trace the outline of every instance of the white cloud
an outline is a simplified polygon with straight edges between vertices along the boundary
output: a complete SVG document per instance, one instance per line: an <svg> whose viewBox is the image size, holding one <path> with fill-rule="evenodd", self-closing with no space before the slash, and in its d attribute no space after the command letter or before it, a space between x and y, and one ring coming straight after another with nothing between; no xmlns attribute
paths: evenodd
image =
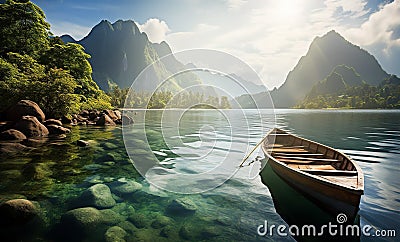
<svg viewBox="0 0 400 242"><path fill-rule="evenodd" d="M80 25L68 22L57 22L51 24L51 31L54 35L59 36L66 34L68 34L74 38L75 40L79 40L86 36L90 31L91 27L82 26Z"/></svg>
<svg viewBox="0 0 400 242"><path fill-rule="evenodd" d="M226 0L226 2L228 6L229 9L234 10L238 9L248 1L246 0Z"/></svg>
<svg viewBox="0 0 400 242"><path fill-rule="evenodd" d="M387 51L392 47L400 46L400 36L395 36L394 33L400 30L400 1L395 1L391 3L384 5L379 11L374 13L370 15L367 21L363 23L360 27L348 29L345 33L348 38L361 44L365 46L368 46L376 44L382 44L386 46L385 51Z"/></svg>
<svg viewBox="0 0 400 242"><path fill-rule="evenodd" d="M397 0L393 2L385 5L381 5L378 11L370 15L368 19L358 27L347 29L343 31L344 36L350 41L358 44L372 53L378 60L384 69L390 73L400 76L400 71L399 67L400 59L400 1Z"/></svg>
<svg viewBox="0 0 400 242"><path fill-rule="evenodd" d="M171 31L166 23L167 22L154 18L152 18L147 20L144 24L138 24L138 26L141 32L145 32L147 35L150 41L154 43L159 43L165 40L166 38L166 34Z"/></svg>

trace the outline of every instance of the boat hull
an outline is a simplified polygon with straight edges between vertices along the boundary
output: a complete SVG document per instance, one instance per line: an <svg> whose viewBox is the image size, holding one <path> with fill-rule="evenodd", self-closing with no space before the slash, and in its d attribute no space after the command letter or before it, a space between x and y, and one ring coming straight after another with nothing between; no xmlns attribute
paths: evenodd
<svg viewBox="0 0 400 242"><path fill-rule="evenodd" d="M291 186L302 193L311 200L316 203L316 205L322 208L332 214L337 215L341 213L346 214L347 218L354 219L359 209L360 198L363 192L358 190L352 190L319 180L301 172L295 170L289 169L281 163L276 161L270 155L266 153L269 158L269 162L271 167L275 173Z"/></svg>

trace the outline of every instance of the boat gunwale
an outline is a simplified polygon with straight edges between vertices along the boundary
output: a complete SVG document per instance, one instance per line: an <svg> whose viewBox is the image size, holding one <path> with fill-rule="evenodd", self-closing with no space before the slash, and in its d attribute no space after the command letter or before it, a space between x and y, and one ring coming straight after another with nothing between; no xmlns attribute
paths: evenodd
<svg viewBox="0 0 400 242"><path fill-rule="evenodd" d="M354 166L357 172L357 188L330 181L319 176L315 175L296 169L290 167L285 163L276 159L276 158L271 155L272 152L267 149L263 142L262 148L265 154L275 162L284 168L288 169L295 173L302 175L302 176L317 180L319 182L335 188L341 188L352 193L359 195L364 195L364 186L363 173L359 165L352 159L345 154L336 149L320 143L304 138L294 135L283 130L278 128L274 128L266 134L267 137L271 135L275 131L279 131L289 135L295 138L304 140L317 145L322 146L333 151L343 155L344 158L349 160Z"/></svg>

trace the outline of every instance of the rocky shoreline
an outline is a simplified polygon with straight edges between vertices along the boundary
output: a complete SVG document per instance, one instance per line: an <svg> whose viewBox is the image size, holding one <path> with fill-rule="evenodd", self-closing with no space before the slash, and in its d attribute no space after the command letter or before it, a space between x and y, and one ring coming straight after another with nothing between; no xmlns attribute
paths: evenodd
<svg viewBox="0 0 400 242"><path fill-rule="evenodd" d="M79 114L75 114L70 118L65 116L59 119L52 118L48 119L40 107L35 102L28 100L22 100L7 110L0 118L0 154L5 155L29 150L34 148L35 144L43 142L47 137L63 138L71 132L71 126L80 125L112 126L119 125L129 125L135 123L131 117L125 116L118 110L105 110L101 111L95 110L82 110ZM77 142L77 146L87 146L86 142L81 140Z"/></svg>

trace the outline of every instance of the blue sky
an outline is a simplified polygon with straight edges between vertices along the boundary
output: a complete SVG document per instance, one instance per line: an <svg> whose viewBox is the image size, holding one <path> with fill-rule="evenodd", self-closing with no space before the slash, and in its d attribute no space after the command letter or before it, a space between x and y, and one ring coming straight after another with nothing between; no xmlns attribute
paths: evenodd
<svg viewBox="0 0 400 242"><path fill-rule="evenodd" d="M114 22L119 19L133 19L142 31L146 32L152 42L167 41L174 51L195 48L210 48L228 52L242 59L255 69L269 88L282 84L288 73L295 65L301 56L305 55L311 42L315 36L320 36L333 28L351 42L367 50L376 57L386 71L400 76L400 0L390 1L366 0L263 0L173 0L161 1L149 0L145 1L131 0L32 0L45 11L48 21L52 26L52 32L57 35L67 33L77 39L84 37L92 27L104 19Z"/></svg>

